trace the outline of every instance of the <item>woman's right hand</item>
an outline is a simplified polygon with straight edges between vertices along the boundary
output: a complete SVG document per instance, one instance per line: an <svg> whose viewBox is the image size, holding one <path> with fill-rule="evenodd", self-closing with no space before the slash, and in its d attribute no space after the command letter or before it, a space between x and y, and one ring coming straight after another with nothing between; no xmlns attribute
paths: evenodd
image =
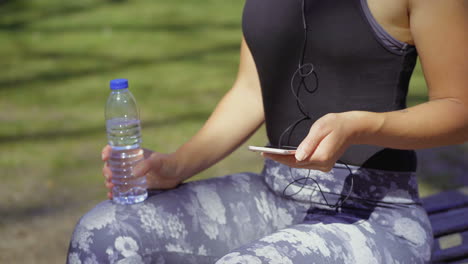
<svg viewBox="0 0 468 264"><path fill-rule="evenodd" d="M185 178L179 175L173 154L164 154L151 151L143 148L144 154L144 160L140 161L135 167L133 172L135 176L139 176L146 175L148 189L172 189L179 185ZM102 159L105 163L102 171L106 181L105 185L108 189L108 192L107 196L112 200L112 190L113 186L112 179L112 172L107 161L109 159L111 152L111 147L107 144L102 151Z"/></svg>

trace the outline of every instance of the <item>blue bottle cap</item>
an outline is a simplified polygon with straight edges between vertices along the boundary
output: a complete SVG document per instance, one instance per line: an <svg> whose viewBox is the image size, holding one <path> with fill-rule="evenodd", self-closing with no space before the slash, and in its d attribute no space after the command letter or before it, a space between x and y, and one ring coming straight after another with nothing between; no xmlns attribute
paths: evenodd
<svg viewBox="0 0 468 264"><path fill-rule="evenodd" d="M110 86L111 90L123 89L128 88L128 80L126 79L115 79L110 81Z"/></svg>

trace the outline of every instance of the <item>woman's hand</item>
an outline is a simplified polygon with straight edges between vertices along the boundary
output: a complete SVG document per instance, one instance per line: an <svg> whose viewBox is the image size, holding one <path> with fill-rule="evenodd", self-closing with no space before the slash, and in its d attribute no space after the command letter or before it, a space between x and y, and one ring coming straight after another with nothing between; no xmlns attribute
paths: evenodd
<svg viewBox="0 0 468 264"><path fill-rule="evenodd" d="M143 149L144 153L144 159L136 165L133 172L135 176L139 176L146 175L148 189L169 189L174 188L182 182L186 178L178 176L178 172L171 154L161 154L147 149ZM109 190L107 195L111 200L112 196L112 191L113 186L112 179L112 172L107 162L110 156L111 151L111 147L108 145L102 149L102 159L105 163L102 171L106 181L105 185Z"/></svg>
<svg viewBox="0 0 468 264"><path fill-rule="evenodd" d="M334 113L325 115L313 124L308 134L298 147L295 155L281 155L262 153L263 156L295 168L302 168L319 170L327 172L331 170L338 159L351 144L354 144L357 137L360 133L362 126L359 112L346 112L342 113Z"/></svg>

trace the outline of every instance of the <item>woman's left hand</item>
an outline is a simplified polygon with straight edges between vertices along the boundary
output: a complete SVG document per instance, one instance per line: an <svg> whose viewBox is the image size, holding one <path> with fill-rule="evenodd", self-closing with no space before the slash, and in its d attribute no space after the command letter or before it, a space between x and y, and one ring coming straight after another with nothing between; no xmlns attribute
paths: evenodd
<svg viewBox="0 0 468 264"><path fill-rule="evenodd" d="M343 113L333 113L325 115L313 124L308 134L298 147L295 155L282 155L263 153L261 154L265 157L292 167L320 170L326 172L330 171L339 158L351 144L354 144L360 130L360 116L359 112L345 112Z"/></svg>

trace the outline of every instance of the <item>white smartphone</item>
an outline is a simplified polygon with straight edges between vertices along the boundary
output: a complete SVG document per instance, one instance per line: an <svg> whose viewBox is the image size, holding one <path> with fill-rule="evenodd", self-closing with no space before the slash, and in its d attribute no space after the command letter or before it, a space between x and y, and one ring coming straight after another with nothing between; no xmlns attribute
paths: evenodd
<svg viewBox="0 0 468 264"><path fill-rule="evenodd" d="M297 150L287 149L283 149L267 147L250 146L247 148L251 151L258 152L270 153L272 154L287 155L294 155L296 151Z"/></svg>

